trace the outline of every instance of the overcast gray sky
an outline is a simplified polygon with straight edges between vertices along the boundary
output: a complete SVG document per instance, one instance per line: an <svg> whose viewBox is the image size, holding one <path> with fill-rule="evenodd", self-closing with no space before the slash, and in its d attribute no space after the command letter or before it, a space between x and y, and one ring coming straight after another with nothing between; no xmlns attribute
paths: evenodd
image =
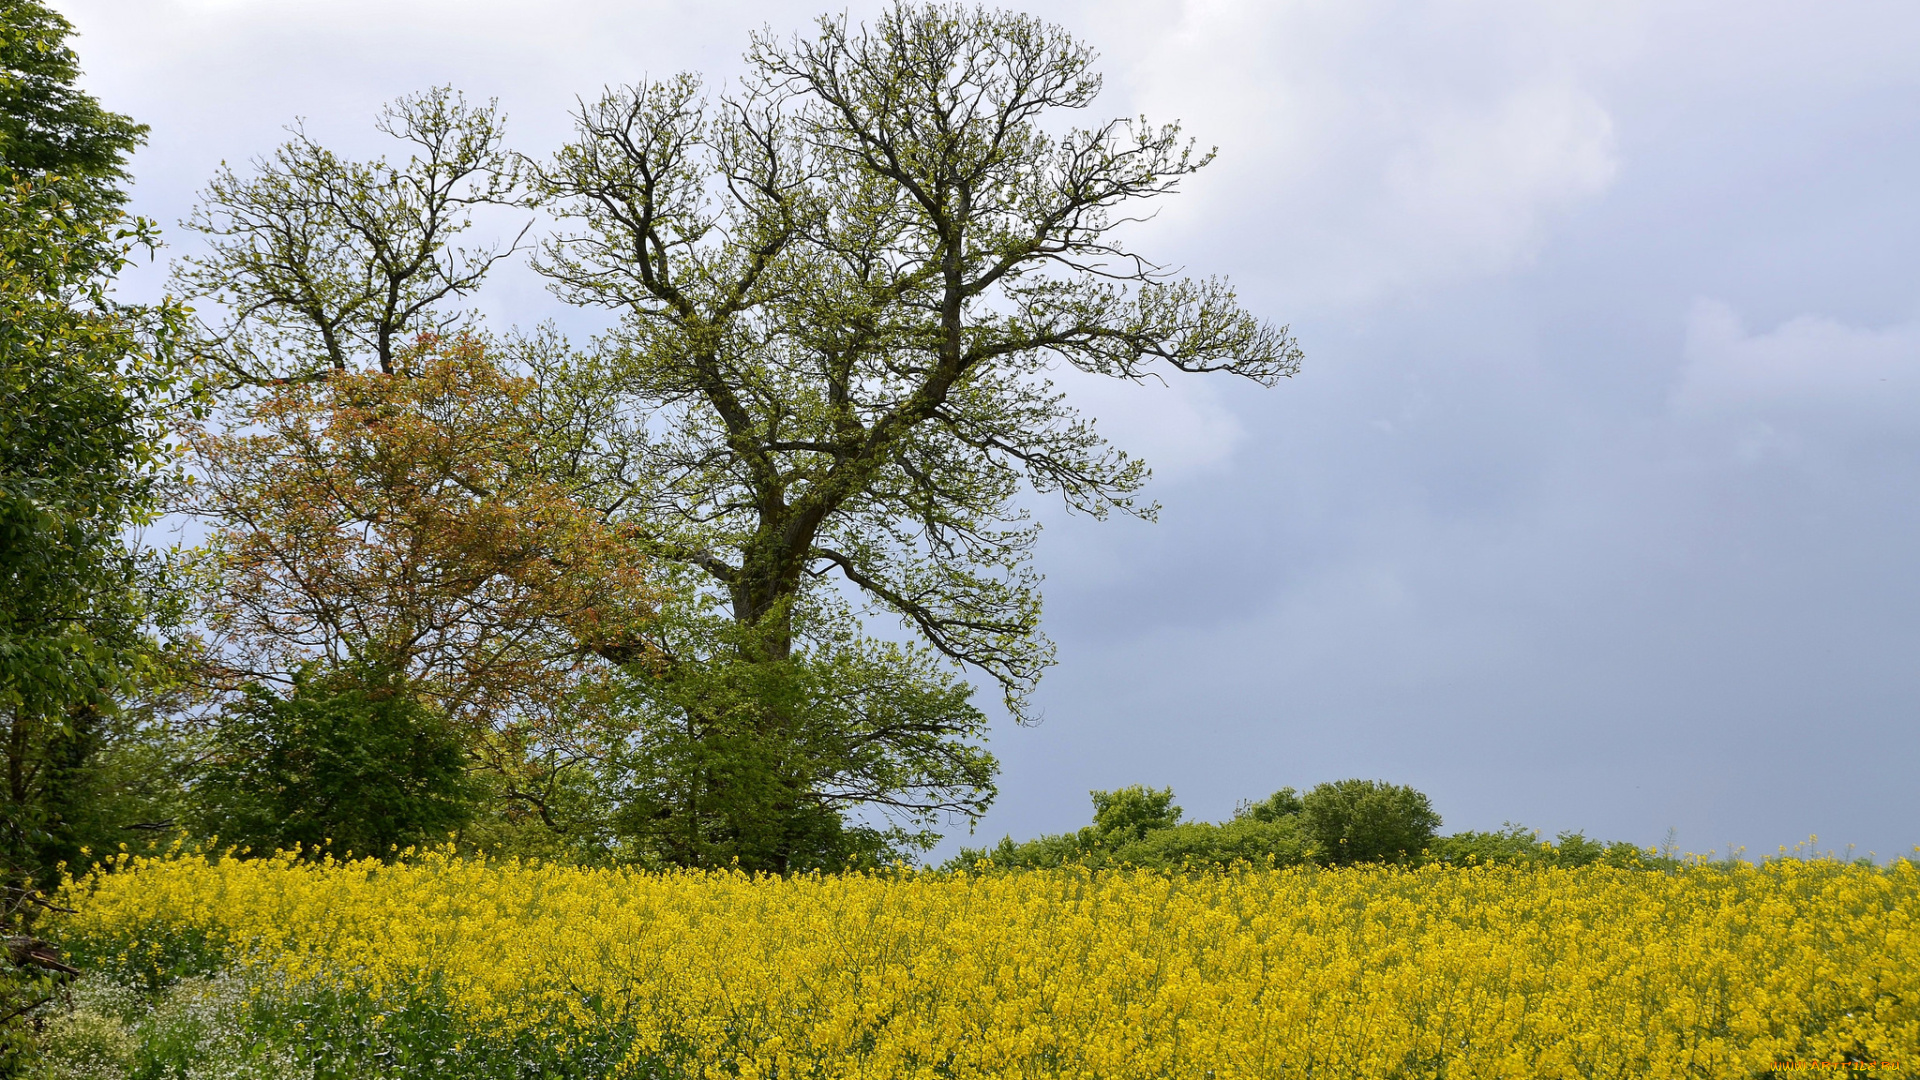
<svg viewBox="0 0 1920 1080"><path fill-rule="evenodd" d="M1764 852L1807 839L1891 855L1920 846L1920 160L1920 8L1910 3L1638 3L1040 0L1026 5L1099 48L1108 82L1100 113L1178 120L1221 157L1133 241L1194 273L1230 275L1254 309L1294 328L1309 356L1302 375L1272 392L1218 378L1145 389L1063 380L1111 437L1154 464L1162 522L1084 522L1049 509L1039 557L1060 661L1040 691L1041 727L995 730L1003 792L976 839L1071 829L1089 819L1089 788L1171 784L1192 816L1220 819L1241 799L1353 775L1412 784L1431 795L1449 830L1523 824L1654 845L1674 829L1681 849ZM268 152L294 117L343 152L379 150L370 119L383 100L442 81L501 101L515 146L540 153L563 139L572 100L611 83L691 69L724 79L753 29L796 30L825 8L805 3L570 0L52 0L75 24L93 92L154 128L137 161L136 209L171 226L216 166ZM482 301L494 323L578 322L525 274L506 274Z"/></svg>

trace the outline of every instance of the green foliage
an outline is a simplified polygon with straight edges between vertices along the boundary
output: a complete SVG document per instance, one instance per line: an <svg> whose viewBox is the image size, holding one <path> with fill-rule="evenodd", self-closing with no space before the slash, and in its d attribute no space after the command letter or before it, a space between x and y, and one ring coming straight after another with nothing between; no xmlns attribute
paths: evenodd
<svg viewBox="0 0 1920 1080"><path fill-rule="evenodd" d="M211 759L197 785L200 829L226 841L262 850L327 848L333 853L384 856L392 849L443 841L470 818L472 797L462 740L446 721L418 699L404 681L380 671L350 669L327 672L302 671L285 697L255 683L218 721L213 732Z"/></svg>
<svg viewBox="0 0 1920 1080"><path fill-rule="evenodd" d="M1441 820L1424 794L1405 786L1353 779L1317 785L1302 798L1298 817L1304 839L1312 845L1320 861L1333 865L1380 861L1402 863L1417 861L1430 845Z"/></svg>
<svg viewBox="0 0 1920 1080"><path fill-rule="evenodd" d="M131 686L150 643L141 631L152 610L147 561L128 549L121 533L151 513L153 482L162 451L147 408L166 387L139 363L146 349L135 314L104 299L104 280L118 268L123 250L102 225L80 217L62 189L17 183L0 189L0 721L7 727L4 835L0 835L0 860L15 870L43 875L77 845L59 800L67 796L95 748L102 717Z"/></svg>
<svg viewBox="0 0 1920 1080"><path fill-rule="evenodd" d="M151 224L120 215L122 163L145 129L107 111L72 85L77 72L65 20L35 2L0 3L0 262L0 737L0 873L10 882L50 882L60 862L78 863L87 845L113 837L112 823L99 821L92 800L106 787L97 771L100 753L124 727L117 714L128 696L160 679L167 659L149 631L173 613L162 583L163 560L129 546L127 532L151 520L170 464L169 420L187 394L173 350L185 322L181 308L122 305L109 296L110 282L137 249L156 244Z"/></svg>
<svg viewBox="0 0 1920 1080"><path fill-rule="evenodd" d="M668 654L651 673L636 673L630 683L633 733L609 769L616 833L642 861L780 872L876 865L929 846L938 838L930 829L942 812L977 814L993 796L994 758L975 744L985 734L986 718L969 700L973 691L922 649L874 640L849 632L816 635L817 644L776 661L749 659L757 650L735 623L723 621L688 634L678 646L694 650L691 655ZM708 639L723 642L721 650L699 651ZM858 824L848 816L863 811L875 821Z"/></svg>
<svg viewBox="0 0 1920 1080"><path fill-rule="evenodd" d="M1332 866L1372 862L1523 865L1543 867L1575 867L1600 864L1621 868L1672 868L1682 861L1648 852L1628 842L1597 842L1578 832L1563 832L1551 843L1540 841L1538 833L1510 823L1503 830L1435 836L1440 820L1426 796L1413 789L1377 781L1349 780L1319 784L1303 797L1289 786L1258 802L1243 802L1227 823L1184 822L1170 790L1137 786L1093 793L1095 823L1074 833L1044 836L1018 844L1008 836L992 849L965 849L942 869L970 871L983 863L997 869L1037 869L1075 865L1093 868L1125 866L1173 870L1315 863Z"/></svg>
<svg viewBox="0 0 1920 1080"><path fill-rule="evenodd" d="M1203 822L1185 823L1153 831L1139 839L1114 849L1109 859L1110 864L1169 870L1215 868L1227 868L1241 864L1258 867L1299 865L1310 860L1310 852L1291 819L1264 821L1248 818L1240 818L1217 824Z"/></svg>
<svg viewBox="0 0 1920 1080"><path fill-rule="evenodd" d="M1428 850L1432 860L1459 865L1488 864L1527 865L1549 867L1579 867L1598 863L1621 868L1639 868L1673 860L1663 860L1629 842L1619 841L1604 843L1587 838L1582 832L1562 831L1552 843L1540 840L1538 831L1509 822L1502 829L1490 832L1465 831L1433 840Z"/></svg>
<svg viewBox="0 0 1920 1080"><path fill-rule="evenodd" d="M105 211L124 203L125 156L144 140L148 128L102 108L98 101L75 86L80 73L77 56L65 40L74 28L69 21L37 0L0 0L0 166L10 181L40 183L55 177L73 181L68 190L92 212Z"/></svg>
<svg viewBox="0 0 1920 1080"><path fill-rule="evenodd" d="M1000 869L1031 869L1077 865L1092 867L1125 866L1170 870L1300 864L1312 855L1299 835L1295 818L1299 801L1291 788L1281 790L1262 802L1244 807L1228 823L1182 822L1183 811L1173 803L1173 791L1136 786L1090 793L1095 807L1095 823L1072 834L1045 836L1018 845L1007 836L994 849L964 849L945 869L973 869L983 862Z"/></svg>
<svg viewBox="0 0 1920 1080"><path fill-rule="evenodd" d="M10 962L0 960L0 1076L24 1076L41 1059L32 1024L57 999L58 989L51 974L13 966Z"/></svg>
<svg viewBox="0 0 1920 1080"><path fill-rule="evenodd" d="M562 760L560 754L550 751L531 755L541 768L510 775L488 768L472 769L466 774L472 814L458 832L457 843L461 850L504 858L536 859L576 865L609 865L622 862L645 862L614 832L613 811L605 786L587 763Z"/></svg>
<svg viewBox="0 0 1920 1080"><path fill-rule="evenodd" d="M1172 789L1148 789L1139 784L1112 791L1095 791L1090 793L1095 810L1092 831L1093 842L1104 847L1116 847L1145 837L1149 832L1171 828L1178 823L1184 812L1173 803Z"/></svg>

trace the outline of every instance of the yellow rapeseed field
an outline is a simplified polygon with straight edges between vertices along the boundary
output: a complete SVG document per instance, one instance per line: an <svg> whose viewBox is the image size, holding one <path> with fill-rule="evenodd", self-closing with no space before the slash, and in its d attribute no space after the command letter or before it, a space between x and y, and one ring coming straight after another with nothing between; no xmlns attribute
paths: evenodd
<svg viewBox="0 0 1920 1080"><path fill-rule="evenodd" d="M1839 1059L1879 1061L1870 1075L1911 1075L1920 1042L1920 869L1910 862L1879 870L1820 861L1655 870L1478 868L1252 870L1187 876L1144 872L907 873L759 879L735 873L654 873L464 859L433 853L396 866L191 857L133 858L72 887L63 935L128 953L188 934L214 943L235 967L271 973L279 986L326 986L400 1009L430 993L469 1032L575 1042L625 1032L628 1069L706 1077L1394 1077L1736 1077L1814 1068Z"/></svg>

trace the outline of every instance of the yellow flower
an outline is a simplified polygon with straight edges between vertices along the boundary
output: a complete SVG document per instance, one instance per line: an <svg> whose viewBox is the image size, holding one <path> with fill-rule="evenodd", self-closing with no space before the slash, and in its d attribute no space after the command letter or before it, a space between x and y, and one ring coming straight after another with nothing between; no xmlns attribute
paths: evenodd
<svg viewBox="0 0 1920 1080"><path fill-rule="evenodd" d="M735 871L658 873L463 859L431 851L402 864L195 857L178 851L162 858L124 858L70 887L60 933L104 957L189 939L209 941L233 965L272 974L287 994L315 985L358 996L398 1015L430 994L475 1036L541 1039L559 1051L620 1038L617 1074L638 1074L665 1060L688 1076L1242 1078L1302 1075L1495 1077L1750 1076L1785 1061L1890 1060L1920 1072L1920 870L1907 861L1882 870L1821 861L1655 871L1604 868L1249 869L1234 873L1064 872L753 877Z"/></svg>

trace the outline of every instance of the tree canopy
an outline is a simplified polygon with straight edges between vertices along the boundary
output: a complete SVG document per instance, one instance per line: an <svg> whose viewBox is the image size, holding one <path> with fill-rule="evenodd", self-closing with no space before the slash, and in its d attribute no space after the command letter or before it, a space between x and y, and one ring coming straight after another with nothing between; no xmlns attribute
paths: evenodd
<svg viewBox="0 0 1920 1080"><path fill-rule="evenodd" d="M89 203L94 211L120 206L125 200L126 156L145 139L148 128L126 116L104 109L96 99L75 86L80 72L77 55L65 40L74 28L66 18L36 0L0 0L0 163L16 180L41 181L56 177L78 182L68 186L69 197Z"/></svg>
<svg viewBox="0 0 1920 1080"><path fill-rule="evenodd" d="M902 3L867 27L828 17L809 38L755 37L743 85L709 105L693 76L614 89L578 114L579 138L533 174L536 189L564 224L537 263L565 299L622 313L596 369L633 418L614 441L623 511L659 556L704 573L741 624L760 627L769 657L785 655L804 607L837 593L836 577L869 605L898 614L935 651L996 678L1017 716L1053 652L1039 628L1039 592L1028 560L1036 532L1017 496L1028 486L1090 514L1151 511L1135 501L1145 466L1105 443L1044 377L1053 362L1130 380L1166 370L1231 372L1265 385L1295 372L1301 356L1291 337L1240 308L1224 282L1174 278L1124 245L1117 229L1208 161L1172 127L1118 119L1055 134L1057 115L1089 108L1099 87L1091 51L1058 28L1023 15Z"/></svg>
<svg viewBox="0 0 1920 1080"><path fill-rule="evenodd" d="M204 343L215 367L234 387L304 378L370 363L389 373L411 337L420 333L451 334L467 323L467 313L445 306L472 293L512 245L457 246L477 207L512 201L518 184L517 160L503 148L503 123L493 105L474 106L446 87L398 99L385 109L376 125L410 151L405 163L347 161L313 141L297 123L290 139L245 176L223 165L205 190L201 206L182 225L206 238L206 253L178 260L175 278L184 294L212 300L226 316Z"/></svg>

